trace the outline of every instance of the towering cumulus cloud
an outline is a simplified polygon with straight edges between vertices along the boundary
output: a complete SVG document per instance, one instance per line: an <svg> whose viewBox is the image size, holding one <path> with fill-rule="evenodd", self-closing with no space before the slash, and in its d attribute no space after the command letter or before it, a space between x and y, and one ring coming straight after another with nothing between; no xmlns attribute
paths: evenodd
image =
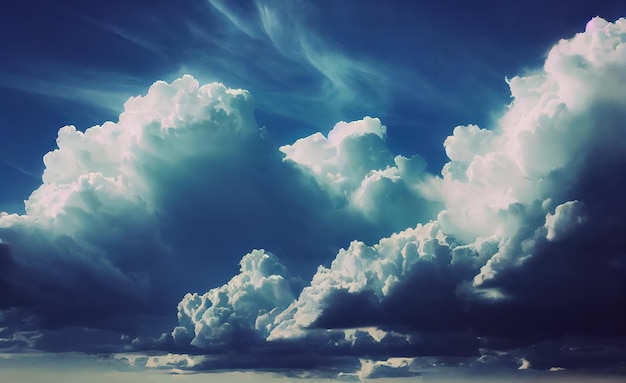
<svg viewBox="0 0 626 383"><path fill-rule="evenodd" d="M237 150L252 150L259 136L254 122L251 98L245 91L228 89L218 84L200 86L193 77L186 76L170 84L158 82L153 85L146 96L133 98L128 101L118 123L108 122L81 132L70 126L60 129L57 140L58 149L44 156L45 168L42 185L25 201L26 215L3 215L0 219L0 237L9 249L4 256L13 268L2 278L8 289L3 293L2 306L26 311L24 315L32 315L45 326L81 325L119 327L115 318L121 315L154 315L163 311L159 297L171 301L170 282L163 282L178 253L189 250L180 245L174 250L168 236L176 235L177 209L194 204L178 200L195 196L176 184L183 179L209 190L211 186L198 180L220 171L204 166L216 160L227 161ZM191 242L194 229L187 229Z"/></svg>
<svg viewBox="0 0 626 383"><path fill-rule="evenodd" d="M6 310L2 322L10 328L16 325L20 331L43 328L54 329L81 326L110 330L150 332L170 321L171 310L186 291L205 288L226 281L241 253L263 246L282 255L298 276L309 278L315 265L331 257L342 244L355 237L375 238L392 231L391 223L385 226L366 222L361 210L342 207L313 181L283 161L267 133L256 126L252 97L244 90L230 89L220 84L200 85L192 76L185 76L171 83L156 82L146 95L129 99L118 121L92 127L83 132L70 125L58 130L57 149L44 156L43 184L25 201L26 215L1 213L0 232L2 265L0 307ZM14 318L32 318L28 323Z"/></svg>
<svg viewBox="0 0 626 383"><path fill-rule="evenodd" d="M609 366L625 354L624 343L603 344L611 337L625 336L626 262L621 234L626 229L624 195L626 191L626 142L624 132L626 117L626 19L610 23L596 17L589 22L585 32L558 43L548 54L543 70L508 80L513 100L502 118L489 130L473 125L458 126L443 144L450 161L444 166L441 178L424 174L423 160L392 156L384 144L385 127L376 119L337 124L326 137L318 133L281 148L286 161L313 179L324 191L375 220L385 220L385 211L401 222L407 214L422 223L385 238L373 247L357 240L339 252L329 267L321 267L295 301L285 308L283 300L273 306L281 312L259 334L267 337L267 346L293 340L352 356L380 355L379 361L361 361L362 368L401 366L402 373L419 371L417 359L394 364L384 361L391 355L481 356L466 366L513 364L525 368L576 368ZM369 341L355 342L353 330ZM389 209L385 197L392 198L397 204ZM439 211L430 223L429 208ZM593 355L580 350L595 346Z"/></svg>

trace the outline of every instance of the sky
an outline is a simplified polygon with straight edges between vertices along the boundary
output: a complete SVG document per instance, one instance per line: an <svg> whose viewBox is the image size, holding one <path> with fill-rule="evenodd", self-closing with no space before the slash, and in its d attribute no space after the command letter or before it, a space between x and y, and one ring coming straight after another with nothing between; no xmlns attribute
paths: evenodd
<svg viewBox="0 0 626 383"><path fill-rule="evenodd" d="M68 0L60 3L33 1L5 5L0 30L3 57L0 67L0 365L13 381L84 379L193 382L210 375L224 381L476 381L612 381L626 375L626 203L626 18L626 6L620 1L477 1L291 1L251 0L111 1L100 4Z"/></svg>

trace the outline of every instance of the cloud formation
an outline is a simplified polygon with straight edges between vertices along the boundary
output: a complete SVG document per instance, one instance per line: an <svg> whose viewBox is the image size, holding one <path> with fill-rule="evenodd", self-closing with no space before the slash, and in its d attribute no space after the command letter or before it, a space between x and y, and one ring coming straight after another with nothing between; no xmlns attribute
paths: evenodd
<svg viewBox="0 0 626 383"><path fill-rule="evenodd" d="M163 362L190 369L243 368L303 369L351 379L419 374L429 356L434 364L479 369L486 365L530 369L615 367L625 352L626 263L621 236L625 229L626 155L623 122L626 116L626 19L610 23L594 17L584 32L558 43L548 54L543 70L508 80L513 100L502 117L490 130L473 125L457 126L443 144L449 160L438 176L427 173L424 158L395 156L385 144L386 128L376 117L336 124L327 134L317 133L276 149L265 130L256 128L253 100L247 92L215 84L201 85L191 76L152 85L146 96L129 99L117 123L109 122L81 132L70 126L59 130L57 150L46 155L42 184L26 202L26 214L0 216L0 275L2 322L10 327L29 317L31 324L2 336L2 343L12 348L24 343L42 348L46 341L18 336L26 331L78 327L126 331L129 317L141 328L150 316L164 315L184 289L207 293L188 293L178 304L178 327L156 340L134 341L134 348L211 354L207 359L168 355ZM292 43L269 14L262 13L264 29L280 50ZM238 274L228 280L235 257L244 253ZM217 7L237 24L237 12ZM254 39L259 30L245 30Z"/></svg>
<svg viewBox="0 0 626 383"><path fill-rule="evenodd" d="M187 343L200 348L207 348L225 342L230 343L244 341L232 337L256 336L255 332L259 333L263 338L267 336L267 328L274 320L275 315L285 309L294 299L286 270L276 257L261 250L256 250L242 258L240 273L223 286L211 290L203 295L187 294L179 304L178 318L180 325L173 332L174 342Z"/></svg>
<svg viewBox="0 0 626 383"><path fill-rule="evenodd" d="M419 208L410 214L421 222L428 221L428 207L442 206L435 220L397 233L373 246L356 241L340 252L329 267L320 267L294 303L275 317L274 327L267 338L269 347L277 340L321 341L310 334L322 332L326 343L329 329L376 327L405 334L405 339L429 333L440 339L443 331L456 331L474 338L474 353L482 346L504 350L504 355L516 348L517 367L537 368L528 348L538 341L556 341L564 336L583 337L623 336L626 267L621 242L615 237L624 227L624 194L626 182L621 170L626 163L625 141L621 137L624 105L623 82L626 21L621 19L612 24L595 17L587 26L586 31L561 42L550 51L543 70L509 80L513 101L497 124L490 131L473 125L457 127L443 145L450 160L443 168L441 178L425 175L418 165L413 172L401 170L402 157L394 158L383 144L385 129L377 119L337 124L326 137L318 133L281 148L286 158L335 198L343 198L350 207L362 207L366 214L374 217L387 207L380 195L393 194L393 186L402 185L411 197L402 205L404 209ZM384 194L373 193L377 207L369 211L361 193L371 181L383 183ZM408 341L413 346L401 356L418 356L415 340ZM431 354L448 355L445 350L430 349ZM353 348L350 355L359 355L359 350Z"/></svg>
<svg viewBox="0 0 626 383"><path fill-rule="evenodd" d="M22 316L35 318L34 328L82 326L138 332L154 331L149 322L161 325L166 315L186 291L225 281L224 275L234 272L232 259L245 251L262 246L290 256L284 259L295 271L295 277L309 277L314 266L331 257L341 244L355 237L375 238L393 231L392 222L384 225L364 221L362 212L336 206L327 194L307 177L282 160L266 131L255 126L253 98L246 91L228 88L218 83L201 85L192 76L185 76L169 84L161 81L153 84L146 95L128 99L118 121L92 127L83 132L71 126L60 128L57 139L57 149L45 155L41 186L25 202L25 215L1 213L0 222L4 292L0 300L1 307L22 312Z"/></svg>
<svg viewBox="0 0 626 383"><path fill-rule="evenodd" d="M402 156L394 156L385 144L386 129L377 118L365 117L363 120L337 123L329 132L327 137L319 133L300 139L293 144L280 147L280 151L285 154L285 160L296 165L302 172L312 177L321 188L325 190L340 203L364 214L367 219L373 222L386 222L396 230L400 230L419 222L425 222L434 217L438 206L433 206L432 201L427 201L422 194L420 188L427 177L425 160L419 154L409 158Z"/></svg>

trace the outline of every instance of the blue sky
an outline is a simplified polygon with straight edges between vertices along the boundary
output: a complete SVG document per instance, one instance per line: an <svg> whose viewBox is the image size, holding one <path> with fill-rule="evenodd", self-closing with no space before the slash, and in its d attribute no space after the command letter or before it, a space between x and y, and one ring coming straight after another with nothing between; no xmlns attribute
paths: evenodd
<svg viewBox="0 0 626 383"><path fill-rule="evenodd" d="M0 64L0 254L0 346L8 359L33 352L41 362L68 352L107 357L92 366L99 371L132 369L138 375L163 371L273 371L280 375L344 380L424 376L554 374L558 377L625 374L626 270L623 247L626 146L623 133L626 32L626 7L618 1L588 2L554 1L409 2L405 1L227 1L185 0L174 3L166 1L113 1L101 4L33 2L7 5L0 32L4 54Z"/></svg>
<svg viewBox="0 0 626 383"><path fill-rule="evenodd" d="M575 34L593 15L612 20L622 16L622 6L617 0L593 3L560 1L528 3L523 6L511 1L486 1L477 6L455 1L431 3L381 2L319 2L278 7L279 25L286 29L300 29L320 56L330 57L326 74L307 59L295 41L285 41L281 51L264 31L254 2L228 2L231 11L204 1L186 0L173 5L168 2L115 1L100 5L66 2L61 6L44 2L12 4L2 25L5 58L2 64L2 132L2 179L11 178L12 188L3 188L0 205L14 211L38 184L38 176L42 169L41 156L53 148L57 129L70 123L82 130L110 119L115 121L127 97L142 94L157 79L170 81L187 72L204 81L221 81L231 87L248 89L256 97L258 125L267 126L280 145L312 132L327 130L337 121L359 119L366 115L378 117L391 127L388 142L395 152L406 154L423 153L436 173L445 160L441 144L453 126L470 123L488 125L508 101L509 92L504 79L541 66L546 53L557 40ZM332 70L340 80L332 84ZM351 82L342 89L341 81ZM227 15L240 20L235 24Z"/></svg>

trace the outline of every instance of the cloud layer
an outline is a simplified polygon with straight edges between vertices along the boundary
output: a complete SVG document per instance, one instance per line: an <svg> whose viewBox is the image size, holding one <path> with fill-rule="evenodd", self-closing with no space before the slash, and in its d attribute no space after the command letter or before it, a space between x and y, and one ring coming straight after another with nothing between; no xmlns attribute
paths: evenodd
<svg viewBox="0 0 626 383"><path fill-rule="evenodd" d="M207 359L167 358L188 369L245 368L305 369L348 379L420 374L429 356L434 364L479 369L486 365L510 368L614 368L625 354L626 261L621 233L625 231L626 145L623 122L626 118L626 19L610 23L594 17L584 31L552 48L542 70L508 80L513 100L502 117L490 130L473 125L457 126L443 144L449 160L439 175L427 174L424 158L394 155L385 143L386 127L376 118L337 123L327 134L317 133L278 148L255 121L251 94L216 83L201 86L192 76L154 84L145 96L130 98L118 120L80 132L70 125L58 131L57 150L46 154L42 184L25 203L26 215L0 215L0 324L7 328L1 342L5 347L60 348L59 332L81 329L99 331L93 342L114 348L123 346L209 354ZM279 48L285 44L271 16L261 10L265 31ZM178 326L158 339L131 338L170 328L174 305L178 300ZM105 331L120 331L125 337L113 344ZM237 15L215 3L237 25ZM245 253L236 275L236 258Z"/></svg>

